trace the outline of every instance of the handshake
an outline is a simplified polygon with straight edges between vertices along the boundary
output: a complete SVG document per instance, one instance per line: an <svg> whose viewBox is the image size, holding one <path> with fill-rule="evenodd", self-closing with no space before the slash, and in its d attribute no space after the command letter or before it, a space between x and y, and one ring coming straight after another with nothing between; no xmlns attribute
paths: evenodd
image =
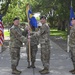
<svg viewBox="0 0 75 75"><path fill-rule="evenodd" d="M36 32L30 32L28 35L28 39L32 38L32 37L36 36Z"/></svg>

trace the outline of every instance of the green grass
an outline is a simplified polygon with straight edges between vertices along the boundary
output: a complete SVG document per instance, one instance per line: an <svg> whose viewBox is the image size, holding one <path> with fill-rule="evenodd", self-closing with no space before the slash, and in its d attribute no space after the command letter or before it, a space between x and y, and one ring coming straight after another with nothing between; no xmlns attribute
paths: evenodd
<svg viewBox="0 0 75 75"><path fill-rule="evenodd" d="M6 37L10 35L10 32L6 31L4 31L4 36Z"/></svg>
<svg viewBox="0 0 75 75"><path fill-rule="evenodd" d="M59 31L56 29L50 29L50 35L53 36L60 36L64 39L66 40L67 38L67 31Z"/></svg>

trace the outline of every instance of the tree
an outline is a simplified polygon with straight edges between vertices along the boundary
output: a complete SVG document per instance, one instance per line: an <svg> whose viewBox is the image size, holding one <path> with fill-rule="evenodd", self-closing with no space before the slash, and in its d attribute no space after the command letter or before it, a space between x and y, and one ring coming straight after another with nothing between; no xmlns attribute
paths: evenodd
<svg viewBox="0 0 75 75"><path fill-rule="evenodd" d="M54 23L56 23L56 22L53 22L57 20L57 22L59 22L58 24L60 25L58 25L58 29L60 29L60 30L65 30L65 28L66 26L65 26L68 19L68 22L69 22L70 6L71 6L71 0L69 0L67 1L67 0L36 0L37 2L34 10L36 11L38 10L39 12L41 12L41 14L43 14L46 15L50 19L49 21L50 21L50 24L52 24L52 26L55 25ZM75 0L72 0L73 1L73 8L75 6ZM36 8L38 8L37 10ZM75 8L74 9L75 10ZM52 17L54 17L52 18ZM55 20L53 21L53 20ZM52 14L53 14L53 15ZM53 18L54 18L54 19ZM53 19L53 20L52 19ZM60 21L59 21L60 20ZM61 24L60 24L61 23Z"/></svg>
<svg viewBox="0 0 75 75"><path fill-rule="evenodd" d="M26 12L26 3L27 5L28 1L33 8L35 4L35 0L28 0L30 1L26 0L12 0L10 4L6 14L3 18L3 21L5 25L7 24L8 26L11 22L12 25L13 19L13 18L17 16L21 18L19 19L24 22L27 21Z"/></svg>
<svg viewBox="0 0 75 75"><path fill-rule="evenodd" d="M10 5L11 0L0 0L0 13L3 17L5 15L8 9L9 3Z"/></svg>
<svg viewBox="0 0 75 75"><path fill-rule="evenodd" d="M12 20L15 16L19 16L21 19L21 21L27 21L26 14L26 4L29 3L30 3L30 4L32 8L32 10L34 13L39 12L43 15L43 14L47 16L49 22L53 27L57 25L55 24L58 24L58 29L65 30L66 21L68 24L69 20L70 8L71 0L66 1L68 0L64 1L66 0L11 0L11 1L8 7L9 7L6 14L3 19L4 23L8 22L12 22ZM75 1L73 0L73 8L75 5ZM74 9L75 11L75 8Z"/></svg>

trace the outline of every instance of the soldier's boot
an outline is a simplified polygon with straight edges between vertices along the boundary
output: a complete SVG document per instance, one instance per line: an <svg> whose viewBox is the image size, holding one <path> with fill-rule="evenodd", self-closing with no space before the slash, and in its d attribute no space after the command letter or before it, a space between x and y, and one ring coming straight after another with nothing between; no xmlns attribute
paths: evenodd
<svg viewBox="0 0 75 75"><path fill-rule="evenodd" d="M13 74L21 74L21 71L20 71L16 69L17 70L13 70L12 73Z"/></svg>
<svg viewBox="0 0 75 75"><path fill-rule="evenodd" d="M30 62L28 62L28 67L26 68L31 68Z"/></svg>
<svg viewBox="0 0 75 75"><path fill-rule="evenodd" d="M46 68L39 73L44 74L48 74L49 72L50 71Z"/></svg>
<svg viewBox="0 0 75 75"><path fill-rule="evenodd" d="M75 70L74 70L70 73L75 74Z"/></svg>
<svg viewBox="0 0 75 75"><path fill-rule="evenodd" d="M45 69L43 69L38 72L41 72Z"/></svg>
<svg viewBox="0 0 75 75"><path fill-rule="evenodd" d="M68 71L71 72L71 73L75 71L75 69Z"/></svg>
<svg viewBox="0 0 75 75"><path fill-rule="evenodd" d="M17 70L15 66L13 66L12 69L12 74L21 74L21 71Z"/></svg>
<svg viewBox="0 0 75 75"><path fill-rule="evenodd" d="M75 74L75 66L74 64L74 69L68 72L72 72L70 73Z"/></svg>
<svg viewBox="0 0 75 75"><path fill-rule="evenodd" d="M33 68L37 68L35 66L35 62L32 62L31 67Z"/></svg>

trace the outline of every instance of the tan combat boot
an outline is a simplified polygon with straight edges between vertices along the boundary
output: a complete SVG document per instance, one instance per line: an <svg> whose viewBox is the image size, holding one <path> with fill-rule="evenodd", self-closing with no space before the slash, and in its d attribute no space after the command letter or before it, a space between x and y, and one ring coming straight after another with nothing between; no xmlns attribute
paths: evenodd
<svg viewBox="0 0 75 75"><path fill-rule="evenodd" d="M75 69L68 71L72 73L74 70Z"/></svg>
<svg viewBox="0 0 75 75"><path fill-rule="evenodd" d="M16 69L17 70L12 70L12 74L21 74L21 71L20 71Z"/></svg>
<svg viewBox="0 0 75 75"><path fill-rule="evenodd" d="M43 69L38 72L41 72L45 69Z"/></svg>
<svg viewBox="0 0 75 75"><path fill-rule="evenodd" d="M12 69L12 74L21 74L21 71L17 70L16 67L13 66Z"/></svg>
<svg viewBox="0 0 75 75"><path fill-rule="evenodd" d="M74 70L71 71L72 74L75 74L75 64L73 64L74 66Z"/></svg>
<svg viewBox="0 0 75 75"><path fill-rule="evenodd" d="M71 73L74 74L75 74L75 70Z"/></svg>
<svg viewBox="0 0 75 75"><path fill-rule="evenodd" d="M72 70L68 72L71 72L73 74L75 74L75 69Z"/></svg>
<svg viewBox="0 0 75 75"><path fill-rule="evenodd" d="M74 65L74 69L68 72L72 72L70 73L75 74L75 67Z"/></svg>
<svg viewBox="0 0 75 75"><path fill-rule="evenodd" d="M50 71L46 68L43 70L39 72L42 74L48 74L49 72Z"/></svg>

